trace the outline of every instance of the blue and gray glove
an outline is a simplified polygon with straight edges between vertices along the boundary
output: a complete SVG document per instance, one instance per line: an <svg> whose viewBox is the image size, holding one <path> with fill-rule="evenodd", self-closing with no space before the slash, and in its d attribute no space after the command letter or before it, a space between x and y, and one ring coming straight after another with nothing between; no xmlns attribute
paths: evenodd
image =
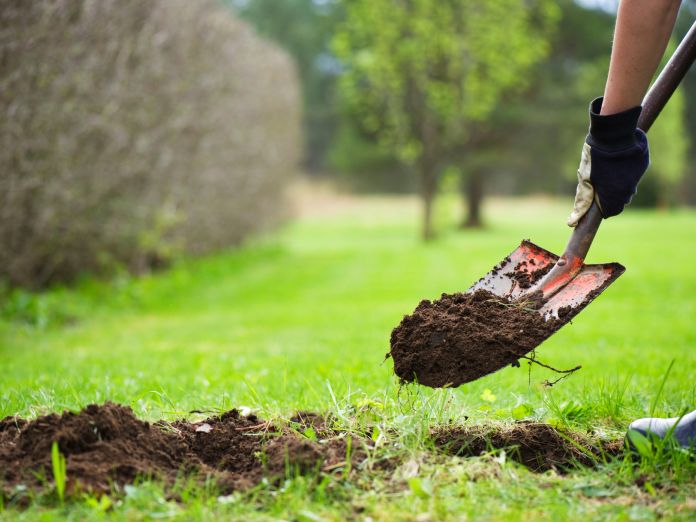
<svg viewBox="0 0 696 522"><path fill-rule="evenodd" d="M590 130L583 147L580 165L578 172L578 183L573 210L568 220L568 225L574 228L596 199L604 219L620 214L636 192L638 183L649 166L649 151L647 138L644 132L636 127L641 111L640 106L613 115L599 115L603 99L599 97L590 104Z"/></svg>

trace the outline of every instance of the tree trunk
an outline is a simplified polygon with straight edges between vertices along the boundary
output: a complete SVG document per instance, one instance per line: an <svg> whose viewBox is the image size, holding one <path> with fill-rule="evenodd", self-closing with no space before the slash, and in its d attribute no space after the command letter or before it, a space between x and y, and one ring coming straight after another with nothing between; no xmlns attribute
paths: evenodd
<svg viewBox="0 0 696 522"><path fill-rule="evenodd" d="M418 163L421 185L421 193L423 205L422 238L426 241L433 239L435 235L432 218L434 202L437 190L438 171L441 154L440 153L439 132L433 121L433 115L427 108L424 102L425 96L421 95L417 104L420 108L419 131L422 148Z"/></svg>
<svg viewBox="0 0 696 522"><path fill-rule="evenodd" d="M437 183L435 166L426 160L422 160L420 171L421 183L421 193L423 205L422 224L422 238L427 241L433 239L435 235L432 222L433 209Z"/></svg>
<svg viewBox="0 0 696 522"><path fill-rule="evenodd" d="M468 174L462 173L461 183L462 193L462 198L465 208L466 217L463 219L461 224L462 228L479 228L483 226L481 214L481 209L484 192L484 179L482 169L473 168L469 170Z"/></svg>

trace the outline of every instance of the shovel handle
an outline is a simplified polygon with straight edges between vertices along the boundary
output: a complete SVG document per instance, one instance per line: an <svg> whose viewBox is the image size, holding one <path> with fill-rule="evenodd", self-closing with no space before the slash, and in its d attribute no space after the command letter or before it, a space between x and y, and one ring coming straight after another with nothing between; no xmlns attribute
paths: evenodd
<svg viewBox="0 0 696 522"><path fill-rule="evenodd" d="M650 89L643 102L643 108L637 124L646 134L696 59L696 23L695 21Z"/></svg>
<svg viewBox="0 0 696 522"><path fill-rule="evenodd" d="M696 59L696 23L695 21L650 89L643 101L643 107L637 126L644 131L648 131ZM576 226L564 251L554 267L540 283L540 288L546 298L550 297L569 282L580 270L602 220L602 214L595 199L589 209Z"/></svg>

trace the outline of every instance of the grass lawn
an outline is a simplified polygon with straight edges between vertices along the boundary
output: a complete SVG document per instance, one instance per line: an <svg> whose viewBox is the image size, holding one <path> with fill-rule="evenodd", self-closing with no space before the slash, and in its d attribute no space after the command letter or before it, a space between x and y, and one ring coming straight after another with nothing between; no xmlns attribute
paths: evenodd
<svg viewBox="0 0 696 522"><path fill-rule="evenodd" d="M452 227L455 201L444 201L439 210L440 238L426 245L417 238L418 208L410 199L367 198L316 204L316 209L280 231L228 253L181 263L166 272L137 279L121 276L110 282L83 281L73 290L56 289L38 297L15 295L0 323L0 415L32 416L109 400L130 405L139 416L148 420L184 417L190 410L223 410L246 405L265 418L288 418L295 410L332 411L350 427L364 421L386 433L385 451L401 455L405 464L387 473L326 480L321 477L296 477L278 488L264 487L222 499L210 491L190 491L184 502L167 501L158 484L140 484L105 512L94 501L75 500L62 507L40 498L27 510L0 503L0 519L101 518L131 519L376 520L593 520L648 520L661 517L692 519L696 516L695 467L682 459L646 459L636 468L625 459L567 474L531 472L502 455L474 458L445 457L428 451L428 427L444 423L510 423L523 416L606 437L620 437L629 421L653 413L673 416L696 407L696 239L696 212L631 211L604 224L590 253L590 262L620 261L628 271L572 323L550 338L537 352L539 359L555 367L569 368L581 363L583 369L549 389L540 383L554 375L542 368L509 368L451 391L399 386L386 360L391 329L422 299L465 289L526 238L560 254L570 232L564 224L569 205L542 199L492 201L487 208L487 229L461 231ZM660 385L672 360L674 364L662 390Z"/></svg>

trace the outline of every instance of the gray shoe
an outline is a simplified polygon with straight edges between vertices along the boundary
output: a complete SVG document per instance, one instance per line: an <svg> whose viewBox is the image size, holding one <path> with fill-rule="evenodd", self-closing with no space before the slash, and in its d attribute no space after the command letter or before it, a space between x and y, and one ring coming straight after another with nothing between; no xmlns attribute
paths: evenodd
<svg viewBox="0 0 696 522"><path fill-rule="evenodd" d="M671 430L671 438L681 446L692 450L696 449L696 410L680 418L645 418L636 420L630 424L626 437L627 442L632 449L636 449L631 439L631 432L634 431L639 433L649 439L656 437L663 440Z"/></svg>

